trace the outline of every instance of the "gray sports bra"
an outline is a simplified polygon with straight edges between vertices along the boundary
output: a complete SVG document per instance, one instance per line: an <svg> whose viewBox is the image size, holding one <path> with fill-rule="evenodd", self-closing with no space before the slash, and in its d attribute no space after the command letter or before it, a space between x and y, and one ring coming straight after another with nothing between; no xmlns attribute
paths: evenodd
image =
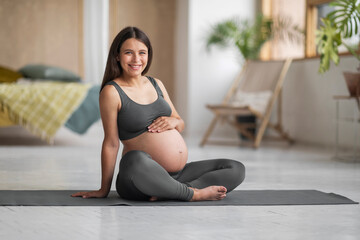
<svg viewBox="0 0 360 240"><path fill-rule="evenodd" d="M156 90L158 96L157 100L152 103L148 104L141 104L137 103L130 99L117 83L113 81L106 84L112 85L116 88L120 96L121 102L121 109L119 110L117 119L118 133L120 140L127 140L135 137L147 131L147 127L157 118L163 116L170 116L172 112L170 107L164 98L163 94L155 79L154 78L146 76L152 84Z"/></svg>

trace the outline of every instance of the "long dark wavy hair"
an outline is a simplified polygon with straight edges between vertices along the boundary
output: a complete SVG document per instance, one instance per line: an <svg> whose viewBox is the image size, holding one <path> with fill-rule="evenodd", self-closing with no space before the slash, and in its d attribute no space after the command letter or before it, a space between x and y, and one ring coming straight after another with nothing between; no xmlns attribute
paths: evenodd
<svg viewBox="0 0 360 240"><path fill-rule="evenodd" d="M117 56L119 55L120 49L122 45L127 39L134 38L140 41L145 44L148 49L148 60L147 65L143 71L141 75L145 75L148 71L151 65L153 54L152 46L149 39L145 33L137 27L133 27L129 26L121 30L114 39L111 45L109 52L106 66L100 92L107 83L121 76L123 72L122 68L119 61L117 61Z"/></svg>

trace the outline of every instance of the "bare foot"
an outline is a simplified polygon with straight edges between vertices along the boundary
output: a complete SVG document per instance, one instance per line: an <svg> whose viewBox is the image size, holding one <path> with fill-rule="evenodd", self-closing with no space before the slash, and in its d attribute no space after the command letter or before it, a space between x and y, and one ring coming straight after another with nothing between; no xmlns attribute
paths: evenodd
<svg viewBox="0 0 360 240"><path fill-rule="evenodd" d="M157 201L158 199L159 198L152 196L154 197L150 197L149 201Z"/></svg>
<svg viewBox="0 0 360 240"><path fill-rule="evenodd" d="M197 189L191 188L194 190L194 194L191 200L189 201L197 201L216 200L220 200L226 197L226 194L227 190L225 187L221 186L210 186L203 189Z"/></svg>

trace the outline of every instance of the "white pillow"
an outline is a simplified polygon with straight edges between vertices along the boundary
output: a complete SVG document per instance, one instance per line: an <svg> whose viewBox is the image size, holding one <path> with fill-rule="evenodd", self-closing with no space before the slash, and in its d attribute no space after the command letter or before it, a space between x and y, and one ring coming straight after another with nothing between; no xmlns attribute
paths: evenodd
<svg viewBox="0 0 360 240"><path fill-rule="evenodd" d="M268 103L271 97L272 93L271 91L251 92L247 92L237 91L237 92L234 97L232 104L233 106L244 107L248 107L255 111L260 112L258 113L264 114Z"/></svg>

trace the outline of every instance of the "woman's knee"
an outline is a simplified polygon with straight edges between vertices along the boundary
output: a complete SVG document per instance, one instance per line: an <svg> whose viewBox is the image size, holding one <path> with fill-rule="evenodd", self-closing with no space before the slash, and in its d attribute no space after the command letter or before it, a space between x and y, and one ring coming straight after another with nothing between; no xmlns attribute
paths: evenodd
<svg viewBox="0 0 360 240"><path fill-rule="evenodd" d="M237 179L238 183L239 184L240 184L244 181L245 177L245 166L241 162L234 160L230 160L231 168L233 169L234 177Z"/></svg>
<svg viewBox="0 0 360 240"><path fill-rule="evenodd" d="M137 188L134 182L142 179L146 174L148 172L147 167L149 162L153 161L150 155L142 151L138 151L134 150L135 151L130 151L125 154L122 158L120 162L120 167L116 182L116 189L120 196L127 199L137 200L141 200L148 199L148 196L144 194L139 190Z"/></svg>

